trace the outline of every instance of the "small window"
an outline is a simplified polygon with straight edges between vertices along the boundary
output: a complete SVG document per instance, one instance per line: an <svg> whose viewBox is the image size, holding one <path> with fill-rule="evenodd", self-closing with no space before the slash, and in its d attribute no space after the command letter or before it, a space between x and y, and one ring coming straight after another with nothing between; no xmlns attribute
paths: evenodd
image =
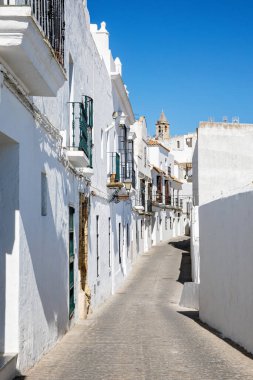
<svg viewBox="0 0 253 380"><path fill-rule="evenodd" d="M148 148L144 147L144 167L148 166L147 165L147 149Z"/></svg>
<svg viewBox="0 0 253 380"><path fill-rule="evenodd" d="M180 146L180 141L178 139L177 143L177 147L179 150Z"/></svg>
<svg viewBox="0 0 253 380"><path fill-rule="evenodd" d="M187 146L188 144L188 147L192 147L192 138L187 138L186 141Z"/></svg>
<svg viewBox="0 0 253 380"><path fill-rule="evenodd" d="M43 216L47 216L47 205L48 189L46 173L41 173L41 215Z"/></svg>

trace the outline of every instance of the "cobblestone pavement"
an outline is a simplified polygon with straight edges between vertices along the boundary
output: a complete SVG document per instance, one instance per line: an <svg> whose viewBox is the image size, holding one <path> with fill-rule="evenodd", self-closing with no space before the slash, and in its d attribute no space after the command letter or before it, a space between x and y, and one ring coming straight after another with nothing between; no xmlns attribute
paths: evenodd
<svg viewBox="0 0 253 380"><path fill-rule="evenodd" d="M253 361L242 353L199 324L191 317L195 312L180 308L178 304L182 288L182 281L185 274L181 263L183 250L167 243L154 248L148 253L140 257L131 274L121 290L95 314L90 317L86 322L78 325L69 333L28 373L26 380L80 380L84 379L105 380L158 380L162 379L207 380L220 380L253 379ZM184 260L188 256L184 254Z"/></svg>

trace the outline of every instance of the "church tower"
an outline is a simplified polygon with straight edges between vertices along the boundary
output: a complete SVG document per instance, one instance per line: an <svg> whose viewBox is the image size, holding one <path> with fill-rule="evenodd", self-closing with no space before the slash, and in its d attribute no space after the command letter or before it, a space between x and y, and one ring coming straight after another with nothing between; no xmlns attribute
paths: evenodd
<svg viewBox="0 0 253 380"><path fill-rule="evenodd" d="M170 136L170 125L163 111L161 112L160 119L157 121L156 126L156 139L163 140L169 140Z"/></svg>

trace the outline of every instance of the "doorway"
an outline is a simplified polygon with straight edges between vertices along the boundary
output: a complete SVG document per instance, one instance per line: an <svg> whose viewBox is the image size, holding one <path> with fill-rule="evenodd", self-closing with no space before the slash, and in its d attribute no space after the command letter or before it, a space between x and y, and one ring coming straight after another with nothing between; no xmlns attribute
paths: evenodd
<svg viewBox="0 0 253 380"><path fill-rule="evenodd" d="M88 265L88 219L89 199L82 193L80 193L79 198L79 268L80 282L79 305L79 319L85 319L89 312L90 305L91 299L91 294L87 283Z"/></svg>

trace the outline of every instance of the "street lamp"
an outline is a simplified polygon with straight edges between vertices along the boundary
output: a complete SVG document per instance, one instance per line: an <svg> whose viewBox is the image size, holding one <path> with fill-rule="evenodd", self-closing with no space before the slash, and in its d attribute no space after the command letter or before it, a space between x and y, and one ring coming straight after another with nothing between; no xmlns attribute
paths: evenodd
<svg viewBox="0 0 253 380"><path fill-rule="evenodd" d="M119 126L123 126L121 127L125 126L127 117L124 113L123 111L120 116L120 119Z"/></svg>
<svg viewBox="0 0 253 380"><path fill-rule="evenodd" d="M127 181L124 183L126 191L128 192L128 195L130 193L132 185L132 182L128 180L129 181Z"/></svg>

